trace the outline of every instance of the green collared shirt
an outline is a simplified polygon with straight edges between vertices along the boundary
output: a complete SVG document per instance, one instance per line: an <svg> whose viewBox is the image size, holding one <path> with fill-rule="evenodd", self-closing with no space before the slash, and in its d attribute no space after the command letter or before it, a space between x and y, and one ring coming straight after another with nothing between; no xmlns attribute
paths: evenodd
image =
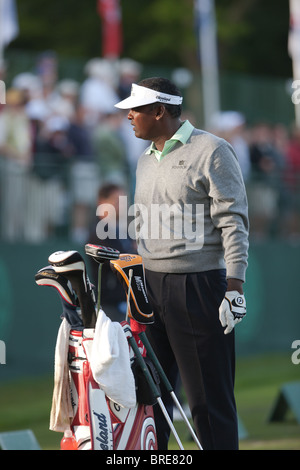
<svg viewBox="0 0 300 470"><path fill-rule="evenodd" d="M174 145L178 142L185 144L189 138L194 128L190 122L186 119L174 135L170 139L165 142L164 147L162 151L157 150L153 141L146 153L147 154L155 153L154 154L159 162L164 156L170 152Z"/></svg>

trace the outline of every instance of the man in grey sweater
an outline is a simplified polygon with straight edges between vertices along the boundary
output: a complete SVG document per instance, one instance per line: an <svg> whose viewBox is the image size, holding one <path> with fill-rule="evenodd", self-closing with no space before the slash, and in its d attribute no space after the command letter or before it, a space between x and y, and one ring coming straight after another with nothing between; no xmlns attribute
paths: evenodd
<svg viewBox="0 0 300 470"><path fill-rule="evenodd" d="M235 353L234 340L234 327L246 315L246 304L243 292L248 253L248 216L246 192L237 158L231 146L225 141L207 132L194 128L189 121L181 121L181 94L172 82L164 78L154 77L133 85L130 97L118 103L116 107L129 110L128 118L131 122L136 137L153 142L140 158L137 167L135 201L137 213L137 247L145 265L148 294L153 307L155 323L147 327L147 335L166 373L174 387L179 373L187 397L197 435L204 449L238 449L237 417L234 394ZM159 449L167 449L170 429L158 408L155 412ZM163 400L172 416L172 400L163 390Z"/></svg>

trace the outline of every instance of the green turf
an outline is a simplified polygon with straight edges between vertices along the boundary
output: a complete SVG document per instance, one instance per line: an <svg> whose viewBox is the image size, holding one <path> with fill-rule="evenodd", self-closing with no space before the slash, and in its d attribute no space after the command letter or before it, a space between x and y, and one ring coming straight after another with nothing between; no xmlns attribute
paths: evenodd
<svg viewBox="0 0 300 470"><path fill-rule="evenodd" d="M278 397L281 386L285 383L293 381L300 381L300 365L293 365L290 354L284 355L275 354L263 356L256 359L244 359L238 361L236 385L236 396L239 415L242 420L244 425L248 432L248 439L241 441L240 449L255 449L300 450L300 424L296 420L292 410L289 410L283 420L279 422L270 422L269 418Z"/></svg>
<svg viewBox="0 0 300 470"><path fill-rule="evenodd" d="M236 380L236 398L239 417L247 434L246 438L240 440L240 450L300 450L300 423L298 423L290 409L283 421L274 423L269 421L270 415L278 396L281 385L287 382L300 380L300 365L297 366L292 363L290 355L276 354L255 357L241 358L237 360ZM175 423L178 433L182 436L187 436L183 423ZM171 443L173 449L179 449L173 437ZM186 449L194 449L195 447L193 443L189 442ZM299 407L300 405L300 395L299 397Z"/></svg>
<svg viewBox="0 0 300 470"><path fill-rule="evenodd" d="M300 425L290 410L284 420L278 423L270 423L268 419L277 397L282 383L300 380L300 365L293 365L289 355L276 354L249 358L240 358L237 362L236 387L236 397L239 417L247 433L247 438L240 441L240 448L247 450L282 450L300 450ZM49 431L49 418L53 386L53 377L47 377L41 379L13 382L1 384L0 391L0 432L23 429L32 429L42 449L49 450L59 449L61 434ZM175 422L176 429L186 450L191 450L196 448L194 443L190 439L186 426L183 422ZM172 436L170 442L170 449L179 449Z"/></svg>

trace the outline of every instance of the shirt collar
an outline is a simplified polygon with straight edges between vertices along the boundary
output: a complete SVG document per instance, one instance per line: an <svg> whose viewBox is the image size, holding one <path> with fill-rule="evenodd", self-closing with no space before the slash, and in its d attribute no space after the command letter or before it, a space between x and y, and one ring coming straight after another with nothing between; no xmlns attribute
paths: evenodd
<svg viewBox="0 0 300 470"><path fill-rule="evenodd" d="M190 136L194 128L194 126L187 120L182 123L182 124L173 136L169 140L165 142L164 148L162 152L158 151L155 146L154 142L152 142L150 146L146 151L145 153L149 155L153 153L160 156L165 155L172 146L177 142L180 142L185 145Z"/></svg>

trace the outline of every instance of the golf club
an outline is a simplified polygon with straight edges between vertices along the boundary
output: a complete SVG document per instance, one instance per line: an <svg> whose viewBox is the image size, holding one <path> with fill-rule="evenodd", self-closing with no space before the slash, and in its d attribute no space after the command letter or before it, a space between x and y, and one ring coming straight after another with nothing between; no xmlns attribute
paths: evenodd
<svg viewBox="0 0 300 470"><path fill-rule="evenodd" d="M180 449L184 451L184 448L179 437L170 417L162 401L160 392L153 379L146 364L144 359L134 338L131 331L130 325L126 322L122 322L123 329L128 339L128 341L134 352L137 360L139 364L151 390L157 402L160 407Z"/></svg>
<svg viewBox="0 0 300 470"><path fill-rule="evenodd" d="M97 308L97 312L99 311L101 303L101 289L102 271L102 267L105 262L109 262L113 260L119 259L120 252L118 250L100 245L90 244L85 244L85 250L86 254L92 257L99 264L98 271L98 285Z"/></svg>

